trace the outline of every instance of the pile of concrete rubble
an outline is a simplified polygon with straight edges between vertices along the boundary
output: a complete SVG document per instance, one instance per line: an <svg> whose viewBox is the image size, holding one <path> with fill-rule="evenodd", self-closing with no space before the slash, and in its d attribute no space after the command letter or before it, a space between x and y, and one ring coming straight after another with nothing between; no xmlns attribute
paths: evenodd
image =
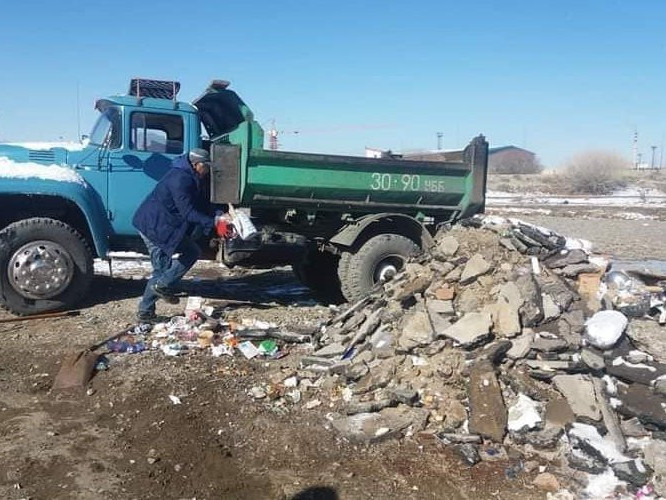
<svg viewBox="0 0 666 500"><path fill-rule="evenodd" d="M342 311L322 328L317 351L302 358L300 370L283 382L291 387L317 386L319 395L334 411L327 415L331 427L347 440L361 443L408 435L430 436L455 449L471 467L479 461L513 458L528 472L544 465L534 484L549 492L586 489L591 497L619 491L633 495L666 495L666 348L664 297L666 277L656 273L615 271L605 258L591 255L586 241L568 239L540 227L496 217L479 217L438 233L433 253L407 265L405 270L376 293ZM317 399L306 404L310 407L323 403Z"/></svg>

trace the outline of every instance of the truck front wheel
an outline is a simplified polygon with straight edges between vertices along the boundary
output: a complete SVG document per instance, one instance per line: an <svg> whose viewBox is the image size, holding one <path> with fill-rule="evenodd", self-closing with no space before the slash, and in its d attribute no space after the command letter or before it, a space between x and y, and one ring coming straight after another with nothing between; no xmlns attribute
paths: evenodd
<svg viewBox="0 0 666 500"><path fill-rule="evenodd" d="M409 258L418 254L422 251L415 242L404 236L396 234L380 234L369 239L355 252L346 252L342 254L339 267L339 275L342 292L346 299L351 302L361 299L372 290L378 282L389 280L402 269Z"/></svg>
<svg viewBox="0 0 666 500"><path fill-rule="evenodd" d="M81 300L89 288L93 275L93 265L92 254L86 241L76 230L64 222L47 218L30 218L13 223L0 232L0 305L17 315L26 315L66 309L71 307Z"/></svg>

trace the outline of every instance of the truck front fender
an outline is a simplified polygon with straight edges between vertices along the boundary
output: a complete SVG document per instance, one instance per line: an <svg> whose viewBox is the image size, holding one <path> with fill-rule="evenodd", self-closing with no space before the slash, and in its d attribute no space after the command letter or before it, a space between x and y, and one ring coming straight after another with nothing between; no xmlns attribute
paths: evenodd
<svg viewBox="0 0 666 500"><path fill-rule="evenodd" d="M411 239L420 246L423 250L427 250L434 245L434 241L432 237L425 227L418 221L414 218L407 215L395 213L381 213L370 215L357 219L343 227L335 236L330 239L330 243L342 247L349 248L362 243L369 238L377 234L386 233L391 233L403 235Z"/></svg>
<svg viewBox="0 0 666 500"><path fill-rule="evenodd" d="M39 200L45 197L55 200L60 199L76 207L85 221L90 238L99 257L106 257L109 250L109 237L112 231L101 197L91 186L84 181L80 182L74 182L36 178L0 177L0 200L4 196L14 198L20 197L35 198L35 202L29 205L29 213L40 216L40 205ZM3 210L11 210L11 204L2 203Z"/></svg>

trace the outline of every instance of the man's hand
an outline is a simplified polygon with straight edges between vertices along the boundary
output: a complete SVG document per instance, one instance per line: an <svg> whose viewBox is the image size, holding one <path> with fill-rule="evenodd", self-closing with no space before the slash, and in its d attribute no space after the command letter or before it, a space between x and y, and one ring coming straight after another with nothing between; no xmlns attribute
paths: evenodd
<svg viewBox="0 0 666 500"><path fill-rule="evenodd" d="M219 237L223 239L227 239L233 236L234 232L234 226L225 218L219 216L215 218L215 226L216 232Z"/></svg>

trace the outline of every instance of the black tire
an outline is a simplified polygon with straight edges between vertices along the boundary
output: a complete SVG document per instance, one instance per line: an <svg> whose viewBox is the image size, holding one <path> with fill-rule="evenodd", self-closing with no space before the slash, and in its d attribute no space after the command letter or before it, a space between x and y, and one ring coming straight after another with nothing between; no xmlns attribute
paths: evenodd
<svg viewBox="0 0 666 500"><path fill-rule="evenodd" d="M343 295L350 303L359 300L369 293L379 280L378 274L379 266L390 263L399 271L404 265L408 259L421 253L420 247L413 241L405 236L394 234L380 234L369 239L355 252L344 252L340 260L339 278Z"/></svg>
<svg viewBox="0 0 666 500"><path fill-rule="evenodd" d="M341 291L340 282L338 275L338 265L339 257L329 252L322 252L316 249L311 249L306 254L303 260L299 263L292 265L294 273L301 283L308 287L317 301L327 304L339 304L344 302L344 298Z"/></svg>
<svg viewBox="0 0 666 500"><path fill-rule="evenodd" d="M27 315L62 310L71 308L81 301L89 289L94 273L92 252L83 236L73 228L64 222L48 218L30 218L13 223L0 231L0 306L18 315ZM70 281L62 291L58 291L57 295L43 299L32 297L18 291L11 281L10 262L19 249L31 243L40 241L54 243L65 252L71 267Z"/></svg>

